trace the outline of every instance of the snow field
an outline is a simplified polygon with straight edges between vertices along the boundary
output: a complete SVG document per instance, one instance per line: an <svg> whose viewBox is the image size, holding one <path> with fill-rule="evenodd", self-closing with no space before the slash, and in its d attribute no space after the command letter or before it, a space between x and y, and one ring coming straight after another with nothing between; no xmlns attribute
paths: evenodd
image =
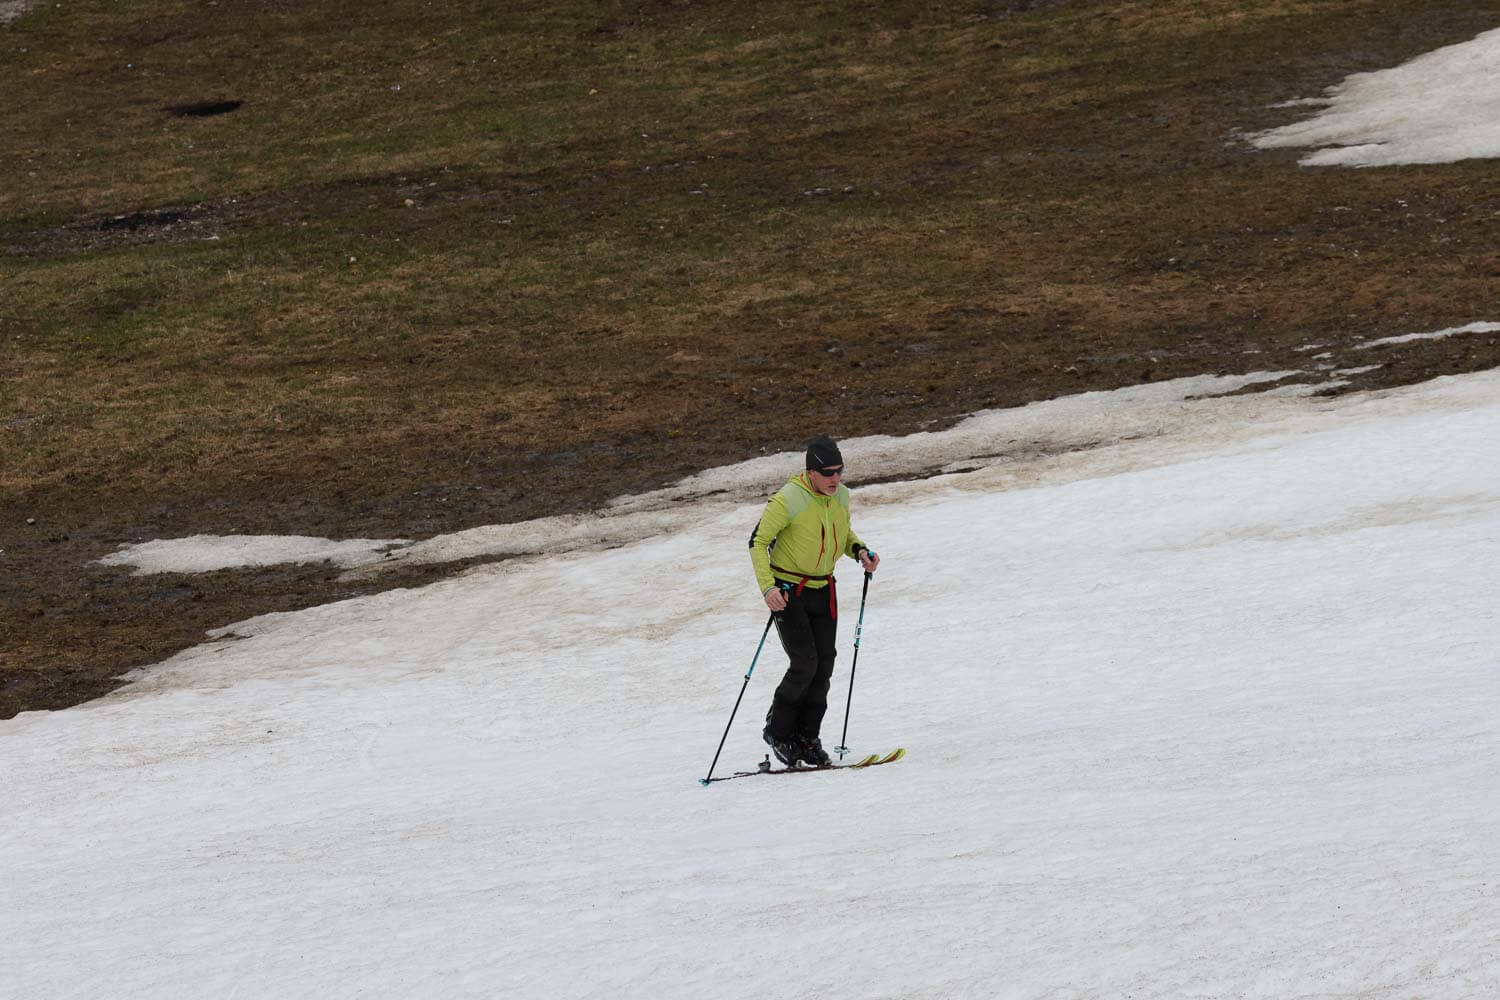
<svg viewBox="0 0 1500 1000"><path fill-rule="evenodd" d="M1105 997L1485 996L1500 988L1495 871L1500 760L1494 614L1500 475L1489 460L1500 421L1500 377L1480 375L1328 404L1231 434L1205 420L1202 440L1153 440L1040 461L1035 486L994 492L996 470L856 491L855 526L886 560L870 591L849 737L856 752L908 745L910 758L881 770L762 778L699 787L765 621L743 547L759 505L684 511L677 532L614 549L502 564L436 585L241 623L231 639L181 654L120 695L67 713L22 715L0 731L10 806L0 845L7 904L0 916L0 973L25 997L457 997ZM785 661L771 637L718 766L722 775L760 759L759 722ZM842 579L841 657L824 736L838 738L860 581L852 561Z"/></svg>

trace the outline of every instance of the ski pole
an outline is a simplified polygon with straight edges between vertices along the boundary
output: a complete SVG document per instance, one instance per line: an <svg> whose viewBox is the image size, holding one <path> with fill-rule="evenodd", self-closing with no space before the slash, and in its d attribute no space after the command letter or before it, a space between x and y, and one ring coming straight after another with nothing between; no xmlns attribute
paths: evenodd
<svg viewBox="0 0 1500 1000"><path fill-rule="evenodd" d="M852 703L852 693L862 630L862 624L864 609L872 574L867 570L864 574L864 582L853 647L854 651L851 668L848 696L846 703L846 711L840 743L835 749L841 760L848 753L847 740L847 733L850 710Z"/></svg>
<svg viewBox="0 0 1500 1000"><path fill-rule="evenodd" d="M745 675L741 690L737 698L729 720L706 777L699 779L700 784L705 786L709 785L712 779L712 775L740 704L759 656L775 618L774 611L768 618L766 626L754 656Z"/></svg>

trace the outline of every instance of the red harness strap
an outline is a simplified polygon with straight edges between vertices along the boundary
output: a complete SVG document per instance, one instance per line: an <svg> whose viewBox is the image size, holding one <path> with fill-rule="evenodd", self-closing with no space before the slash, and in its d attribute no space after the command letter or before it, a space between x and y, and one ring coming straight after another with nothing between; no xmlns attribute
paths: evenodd
<svg viewBox="0 0 1500 1000"><path fill-rule="evenodd" d="M794 596L800 596L809 580L828 580L830 618L837 620L836 578L832 574L821 576L796 573L777 566L773 563L770 567L775 571L789 577L794 576L801 577L793 592Z"/></svg>

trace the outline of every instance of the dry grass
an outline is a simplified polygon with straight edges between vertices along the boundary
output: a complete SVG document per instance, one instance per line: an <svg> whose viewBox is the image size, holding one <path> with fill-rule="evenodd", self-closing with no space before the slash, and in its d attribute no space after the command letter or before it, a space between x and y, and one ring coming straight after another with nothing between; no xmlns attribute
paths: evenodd
<svg viewBox="0 0 1500 1000"><path fill-rule="evenodd" d="M36 11L0 32L7 112L1 125L0 253L0 541L13 627L0 637L0 668L16 677L66 669L90 678L160 654L251 606L233 575L217 579L186 631L174 606L82 564L125 538L225 530L409 536L580 506L720 461L794 444L814 427L840 434L913 431L974 409L1182 374L1298 365L1308 337L1334 342L1469 322L1492 302L1499 195L1488 163L1348 173L1298 169L1288 154L1251 153L1233 133L1289 119L1268 106L1478 33L1496 20L1469 0L1202 0L824 4L695 2L477 4L80 2ZM1384 384L1495 364L1496 345L1475 339L1403 355L1365 384ZM88 687L17 685L8 704L65 704ZM244 102L229 114L184 118L165 109L227 99ZM288 607L338 592L314 580L284 598ZM88 592L105 580L124 597L104 611ZM254 607L276 604L269 582Z"/></svg>

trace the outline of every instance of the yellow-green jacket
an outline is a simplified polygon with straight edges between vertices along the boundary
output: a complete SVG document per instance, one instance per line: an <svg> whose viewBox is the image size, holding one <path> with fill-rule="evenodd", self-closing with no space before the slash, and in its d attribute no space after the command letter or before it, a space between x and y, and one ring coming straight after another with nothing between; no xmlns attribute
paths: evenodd
<svg viewBox="0 0 1500 1000"><path fill-rule="evenodd" d="M850 524L850 493L841 483L832 497L818 494L812 487L806 473L793 475L786 485L770 498L750 539L750 553L758 587L763 594L779 580L801 585L805 576L808 589L825 587L839 556L855 557L864 544L852 530Z"/></svg>

